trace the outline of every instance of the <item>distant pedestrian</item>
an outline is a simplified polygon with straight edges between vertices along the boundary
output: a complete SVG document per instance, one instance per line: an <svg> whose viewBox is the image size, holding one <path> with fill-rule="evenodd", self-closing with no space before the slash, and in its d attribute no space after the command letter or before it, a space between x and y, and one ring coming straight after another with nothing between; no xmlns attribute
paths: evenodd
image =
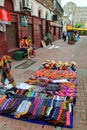
<svg viewBox="0 0 87 130"><path fill-rule="evenodd" d="M70 30L67 34L68 38L68 42L69 40L70 34Z"/></svg>
<svg viewBox="0 0 87 130"><path fill-rule="evenodd" d="M67 35L67 34L64 30L63 35L63 39L65 43Z"/></svg>
<svg viewBox="0 0 87 130"><path fill-rule="evenodd" d="M46 33L47 39L47 43L53 45L52 43L51 36L50 32L48 32Z"/></svg>

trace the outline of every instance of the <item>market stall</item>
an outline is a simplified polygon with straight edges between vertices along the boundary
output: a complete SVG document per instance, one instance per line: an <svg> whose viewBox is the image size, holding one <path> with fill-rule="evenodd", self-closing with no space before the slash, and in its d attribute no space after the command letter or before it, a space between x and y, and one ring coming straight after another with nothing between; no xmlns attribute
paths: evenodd
<svg viewBox="0 0 87 130"><path fill-rule="evenodd" d="M74 62L69 63L69 62L62 63L61 61L58 61L58 63L54 61L46 60L48 61L43 62L40 67L38 71L35 72L35 74L24 82L17 84L16 87L17 89L15 94L10 96L6 97L0 101L0 114L6 116L16 119L23 120L44 125L48 125L59 126L64 127L73 128L74 124L74 119L73 108L75 104L77 95L77 85L78 87L77 78L77 64Z"/></svg>

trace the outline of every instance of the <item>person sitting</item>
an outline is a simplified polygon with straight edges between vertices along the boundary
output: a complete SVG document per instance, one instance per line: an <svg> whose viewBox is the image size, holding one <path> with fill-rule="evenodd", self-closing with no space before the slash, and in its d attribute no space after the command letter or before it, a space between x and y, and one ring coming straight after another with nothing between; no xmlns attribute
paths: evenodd
<svg viewBox="0 0 87 130"><path fill-rule="evenodd" d="M26 41L27 37L23 37L20 42L20 46L19 44L20 48L20 50L25 52L26 54L27 50L27 46Z"/></svg>
<svg viewBox="0 0 87 130"><path fill-rule="evenodd" d="M26 40L27 47L28 55L28 59L29 59L33 58L33 54L32 56L33 52L33 47L32 42L30 36L28 36Z"/></svg>
<svg viewBox="0 0 87 130"><path fill-rule="evenodd" d="M31 59L32 57L32 51L33 47L32 49L32 43L30 37L30 35L27 39L27 37L23 37L23 38L20 42L20 50L26 52L24 53L28 53L28 59Z"/></svg>

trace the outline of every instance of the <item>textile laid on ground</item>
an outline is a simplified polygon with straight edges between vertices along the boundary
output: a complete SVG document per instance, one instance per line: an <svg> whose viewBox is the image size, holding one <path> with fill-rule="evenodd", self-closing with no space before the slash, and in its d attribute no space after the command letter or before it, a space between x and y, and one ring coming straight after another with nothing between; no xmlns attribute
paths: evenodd
<svg viewBox="0 0 87 130"><path fill-rule="evenodd" d="M76 64L75 62L64 64L59 64L60 62L57 64L52 65L52 63L50 68L47 66L49 66L48 61L41 64L40 69L41 70L39 70L35 72L34 76L25 81L25 83L29 85L29 88L23 89L20 86L24 87L23 86L22 84L18 87L17 85L18 90L17 90L15 95L11 97L2 99L0 105L0 113L3 115L8 115L13 117L17 119L23 119L25 120L43 124L59 126L73 128L74 125L73 120L73 107L74 107L77 95L77 69Z"/></svg>

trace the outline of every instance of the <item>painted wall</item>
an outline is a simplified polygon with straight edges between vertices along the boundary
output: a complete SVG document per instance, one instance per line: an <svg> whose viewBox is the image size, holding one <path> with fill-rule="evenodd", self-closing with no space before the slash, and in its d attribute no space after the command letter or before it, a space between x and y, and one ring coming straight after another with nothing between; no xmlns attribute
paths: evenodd
<svg viewBox="0 0 87 130"><path fill-rule="evenodd" d="M31 12L32 16L34 16L38 17L38 11L40 8L41 12L41 18L46 19L46 14L47 12L48 16L47 20L51 20L51 14L49 10L39 3L37 2L38 1L32 0L32 14Z"/></svg>
<svg viewBox="0 0 87 130"><path fill-rule="evenodd" d="M38 48L41 47L41 43L40 42L43 36L45 35L46 31L46 21L48 21L48 30L51 31L51 35L52 41L58 40L60 37L60 31L58 26L55 26L55 34L54 31L54 26L51 26L50 24L51 20L51 16L52 14L47 8L43 7L44 6L40 4L34 0L32 0L32 11L30 16L30 12L24 13L25 12L20 12L20 0L12 0L12 3L11 0L0 0L0 5L4 7L4 9L9 9L7 10L11 9L11 22L16 24L17 38L16 36L17 43L15 44L17 44L15 48L10 51L9 54L13 55L15 51L19 49L19 43L22 37L30 35L28 34L29 30L28 26L25 27L21 26L21 16L23 15L27 17L28 24L32 24L33 30L32 35L33 33L33 43L37 49ZM7 41L6 36L6 32L0 32L0 48L2 48L4 49L0 49L0 57L4 54L8 53ZM41 17L38 17L38 13L40 9L41 13ZM5 2L5 6L4 4Z"/></svg>

